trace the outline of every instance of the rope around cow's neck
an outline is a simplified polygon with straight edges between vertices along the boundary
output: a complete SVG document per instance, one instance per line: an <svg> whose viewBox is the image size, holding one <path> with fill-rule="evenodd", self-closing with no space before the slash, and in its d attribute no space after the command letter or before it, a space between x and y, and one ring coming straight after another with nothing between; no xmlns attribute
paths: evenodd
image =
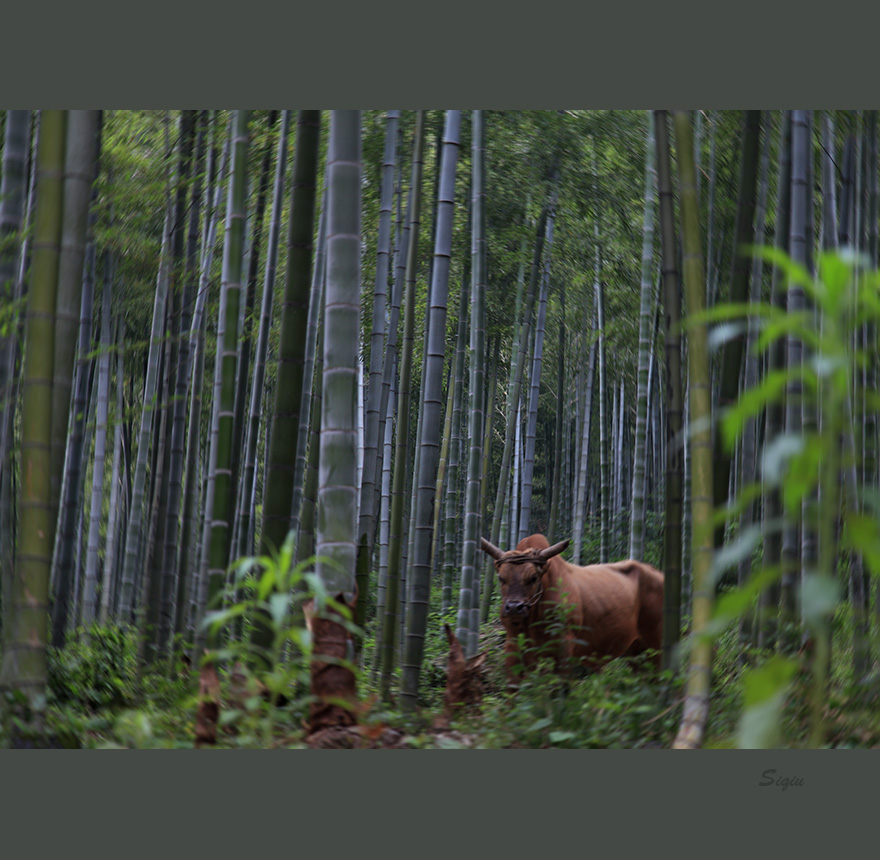
<svg viewBox="0 0 880 860"><path fill-rule="evenodd" d="M543 573L542 573L539 580L539 590L533 598L525 603L525 606L530 609L538 603L543 596L544 590Z"/></svg>

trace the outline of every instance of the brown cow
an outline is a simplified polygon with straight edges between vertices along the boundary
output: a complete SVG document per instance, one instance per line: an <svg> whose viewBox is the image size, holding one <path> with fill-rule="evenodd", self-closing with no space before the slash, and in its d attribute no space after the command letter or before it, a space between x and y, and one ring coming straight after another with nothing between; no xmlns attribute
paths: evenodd
<svg viewBox="0 0 880 860"><path fill-rule="evenodd" d="M564 658L573 658L592 668L599 668L609 659L637 654L647 649L661 649L663 574L648 564L633 560L576 567L558 556L569 544L568 540L550 546L545 536L536 534L522 540L515 550L504 552L485 539L481 543L482 549L493 558L501 587L501 619L506 631L506 664L510 686L514 686L522 666L530 667L539 656L534 652L555 638L561 645L552 654L558 669ZM526 654L519 654L518 634L525 634ZM553 630L554 616L563 626L560 639L559 629Z"/></svg>

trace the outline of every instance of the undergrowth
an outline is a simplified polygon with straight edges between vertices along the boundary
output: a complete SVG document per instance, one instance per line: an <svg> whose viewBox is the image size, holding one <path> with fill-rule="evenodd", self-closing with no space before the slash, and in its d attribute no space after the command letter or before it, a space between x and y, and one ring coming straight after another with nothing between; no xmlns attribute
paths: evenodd
<svg viewBox="0 0 880 860"><path fill-rule="evenodd" d="M602 672L563 679L550 672L549 661L525 677L517 693L508 694L503 661L504 630L495 619L482 626L480 648L488 650L483 707L452 722L452 733L433 730L432 723L442 710L447 644L441 632L443 618L438 611L430 621L422 679L421 708L416 714L402 714L394 702L382 704L369 682L369 671L360 671L361 725L374 735L387 726L400 731L408 748L573 749L668 748L674 738L681 715L683 675L646 671L638 659L612 661ZM197 697L197 673L180 660L169 670L138 672L136 637L115 627L96 627L78 631L63 650L50 650L48 727L66 746L93 748L192 748ZM269 715L250 672L234 678L231 665L219 669L224 700L218 746L229 748L304 748L308 692L291 684L288 698ZM852 674L852 617L845 603L835 613L832 674L826 710L830 747L859 748L880 746L880 719L873 687L855 683ZM718 637L715 647L713 682L705 748L735 748L743 706L743 676L748 666L759 666L771 655L742 645L733 626ZM805 746L809 720L809 676L802 656L802 670L796 677L785 702L777 746L787 748ZM872 653L878 653L880 642L872 641Z"/></svg>
<svg viewBox="0 0 880 860"><path fill-rule="evenodd" d="M448 647L443 631L444 621L455 627L456 610L430 612L421 678L419 710L412 714L400 712L396 701L382 702L371 670L376 630L376 618L368 619L360 653L358 721L367 736L376 738L388 727L397 731L402 747L424 749L453 748L574 749L670 748L681 716L685 674L648 670L643 658L611 661L600 673L575 672L565 679L554 675L547 660L524 678L516 694L508 694L504 658L505 633L494 605L490 621L481 627L479 650L487 652L482 708L461 714L445 732L433 727L442 712ZM49 649L47 729L69 747L102 748L192 748L198 702L198 668L181 655L192 652L190 643L177 640L174 659L148 669L139 666L137 634L114 626L94 626L74 632L63 649ZM308 674L309 637L296 607L304 595L288 602L272 596L290 593L293 584L269 564L257 580L254 564L243 564L227 609L211 616L213 623L227 623L229 634L217 655L221 694L218 748L304 748L309 701ZM832 666L825 713L831 748L880 747L880 711L876 708L877 676L853 677L853 617L848 602L839 603L832 621ZM733 623L715 637L710 712L704 747L721 749L739 747L748 672L769 664L772 654L743 643ZM799 669L789 687L778 721L776 748L805 747L810 723L808 656L796 656ZM251 613L260 601L274 608L275 660L271 669L261 672L247 667L246 655ZM302 566L291 568L291 575L314 588L315 579ZM7 711L13 720L24 704L7 699ZM880 653L877 632L869 643L872 655ZM274 692L274 706L266 699L267 684ZM439 587L432 595L432 606L439 606Z"/></svg>

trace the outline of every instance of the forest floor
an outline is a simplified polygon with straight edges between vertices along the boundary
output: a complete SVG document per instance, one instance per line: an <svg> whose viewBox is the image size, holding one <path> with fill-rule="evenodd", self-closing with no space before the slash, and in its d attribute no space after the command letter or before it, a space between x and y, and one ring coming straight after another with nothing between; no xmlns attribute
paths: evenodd
<svg viewBox="0 0 880 860"><path fill-rule="evenodd" d="M481 672L482 702L450 717L444 710L447 652L441 635L429 638L422 676L422 696L418 711L404 714L395 702L383 703L369 669L360 672L356 725L307 735L309 701L302 671L292 673L289 698L273 705L249 673L220 668L216 748L368 748L401 749L670 748L677 732L684 694L682 674L648 672L629 661L615 660L601 672L563 680L546 667L527 676L517 692L508 694L503 669L503 632L496 622L483 627L480 646L488 655ZM198 674L180 661L170 670L145 674L137 672L136 644L113 628L103 628L51 655L48 729L62 746L86 748L192 748L195 744L199 703ZM875 674L854 685L852 678L851 626L843 607L835 620L834 660L823 713L825 746L835 748L880 748L880 695ZM741 649L734 629L716 640L710 712L703 748L740 747L745 675L769 657L753 649ZM774 748L805 747L808 735L810 684L806 656L799 654L799 670L786 689L776 719ZM369 640L363 663L370 666ZM871 653L880 653L876 642Z"/></svg>

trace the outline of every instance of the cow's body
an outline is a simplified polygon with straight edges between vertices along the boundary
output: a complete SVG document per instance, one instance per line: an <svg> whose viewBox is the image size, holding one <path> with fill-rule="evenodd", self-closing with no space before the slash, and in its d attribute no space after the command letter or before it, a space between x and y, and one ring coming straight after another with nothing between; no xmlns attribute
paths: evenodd
<svg viewBox="0 0 880 860"><path fill-rule="evenodd" d="M543 653L553 657L558 667L568 658L598 669L609 659L661 648L663 589L663 574L649 565L633 560L584 566L570 564L557 555L568 545L566 541L551 547L544 535L533 535L521 541L515 550L503 552L484 539L481 546L494 559L501 585L501 619L507 633L506 662L509 680L514 684L522 666L529 667ZM525 635L526 649L521 655L518 642L519 634ZM542 647L554 641L559 644L549 652Z"/></svg>

